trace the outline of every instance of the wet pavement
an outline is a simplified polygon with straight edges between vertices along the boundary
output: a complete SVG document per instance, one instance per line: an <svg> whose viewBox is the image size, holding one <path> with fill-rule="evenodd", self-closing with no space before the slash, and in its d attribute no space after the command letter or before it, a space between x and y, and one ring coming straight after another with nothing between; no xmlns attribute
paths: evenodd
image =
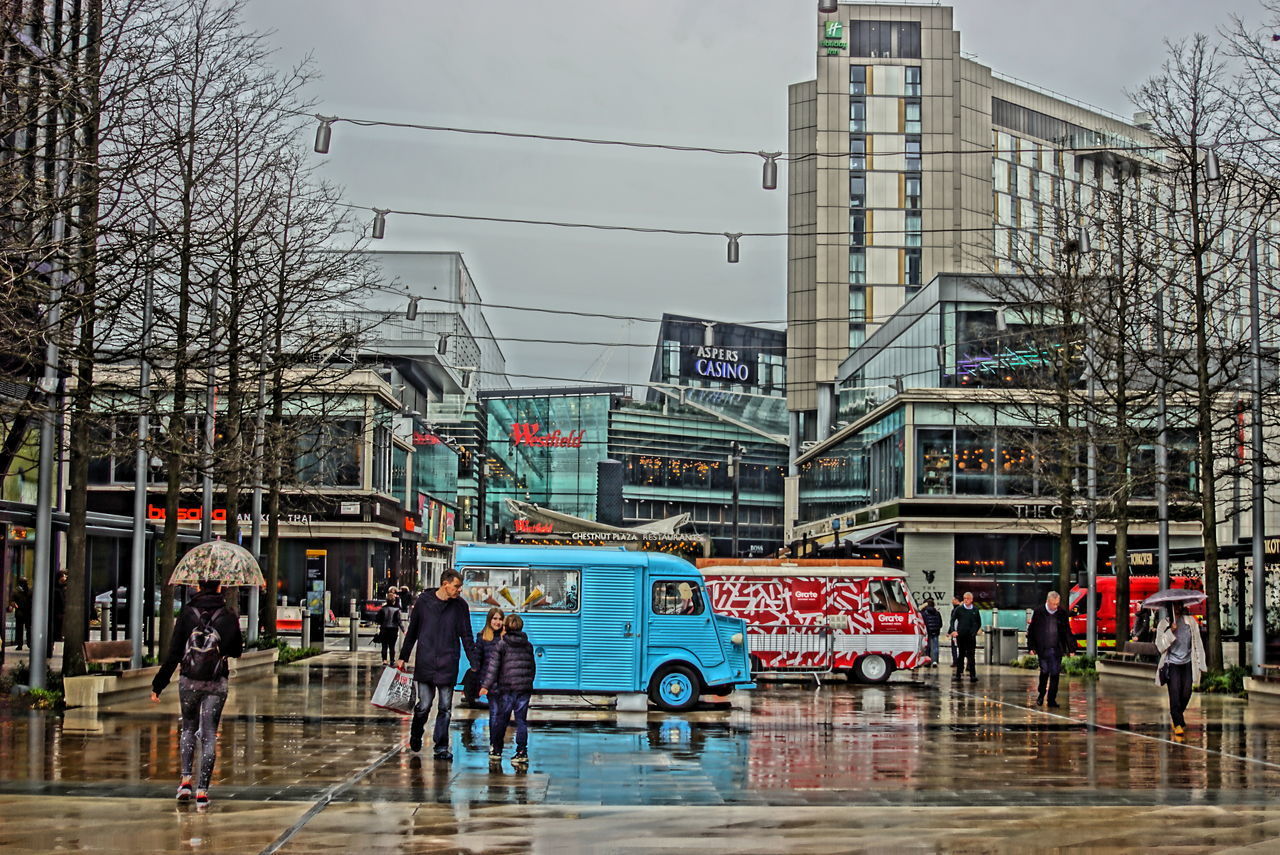
<svg viewBox="0 0 1280 855"><path fill-rule="evenodd" d="M1058 711L1031 708L1034 673L988 668L978 683L953 684L942 671L899 676L884 686L791 684L735 694L732 707L677 715L615 712L581 698L534 699L529 770L489 770L485 711L456 709L451 765L406 751L407 721L371 708L367 702L380 669L373 653L335 653L279 669L275 679L234 687L222 723L213 805L206 813L175 806L171 798L177 779L176 692L159 705L137 702L90 713L0 713L0 852L261 852L478 853L592 852L1127 851L1140 848L1169 852L1280 851L1280 707L1214 696L1193 699L1185 741L1173 742L1158 687L1130 680L1071 681Z"/></svg>

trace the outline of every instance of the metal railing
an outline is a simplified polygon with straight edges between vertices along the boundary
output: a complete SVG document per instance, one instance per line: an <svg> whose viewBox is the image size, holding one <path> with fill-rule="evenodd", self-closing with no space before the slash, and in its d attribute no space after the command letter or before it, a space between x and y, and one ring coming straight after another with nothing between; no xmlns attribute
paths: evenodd
<svg viewBox="0 0 1280 855"><path fill-rule="evenodd" d="M832 673L834 664L834 638L831 627L825 624L753 624L747 626L748 648L753 657L752 674L799 675L813 677L820 687L820 676ZM761 653L775 654L767 667L756 656Z"/></svg>

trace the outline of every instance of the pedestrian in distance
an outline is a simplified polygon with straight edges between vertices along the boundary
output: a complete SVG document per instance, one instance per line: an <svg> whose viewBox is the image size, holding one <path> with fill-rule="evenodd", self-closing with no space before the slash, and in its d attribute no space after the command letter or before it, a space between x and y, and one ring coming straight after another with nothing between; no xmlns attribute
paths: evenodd
<svg viewBox="0 0 1280 855"><path fill-rule="evenodd" d="M958 655L955 666L954 679L960 680L967 664L970 682L976 682L976 638L981 629L981 613L974 604L973 593L965 592L960 603L952 612L950 628L950 634L956 644Z"/></svg>
<svg viewBox="0 0 1280 855"><path fill-rule="evenodd" d="M200 762L194 792L197 809L207 807L209 803L208 791L216 759L217 730L228 693L228 658L237 657L244 651L238 615L226 604L220 581L199 581L199 591L182 611L176 622L169 651L152 683L151 701L158 703L176 668L179 674L181 780L177 790L177 801L189 802L193 795L193 760L197 736L201 744Z"/></svg>
<svg viewBox="0 0 1280 855"><path fill-rule="evenodd" d="M951 599L951 611L948 618L948 629L947 631L950 642L951 652L951 667L955 668L959 660L959 655L958 646L954 636L955 621L957 614L956 610L960 607L961 601L959 597L953 596Z"/></svg>
<svg viewBox="0 0 1280 855"><path fill-rule="evenodd" d="M1157 685L1163 683L1167 688L1174 736L1179 737L1184 736L1186 723L1184 713L1190 701L1193 689L1206 669L1206 660L1198 623L1180 604L1173 604L1170 616L1162 617L1156 631L1156 645L1161 654L1157 671Z"/></svg>
<svg viewBox="0 0 1280 855"><path fill-rule="evenodd" d="M1028 629L1028 645L1031 651L1037 655L1039 664L1038 692L1035 704L1038 706L1045 703L1051 708L1058 708L1057 696L1063 659L1075 649L1076 641L1071 631L1066 610L1061 607L1061 598L1058 592L1052 591L1047 595L1045 604L1034 610Z"/></svg>
<svg viewBox="0 0 1280 855"><path fill-rule="evenodd" d="M396 659L396 645L403 621L403 613L399 605L399 601L395 594L391 592L377 615L378 635L381 646L381 659L383 665L389 665Z"/></svg>
<svg viewBox="0 0 1280 855"><path fill-rule="evenodd" d="M927 598L924 607L921 611L921 615L924 621L927 637L927 654L931 660L930 667L938 668L939 650L939 639L942 628L942 617L932 598Z"/></svg>
<svg viewBox="0 0 1280 855"><path fill-rule="evenodd" d="M484 626L476 634L476 645L479 652L480 669L468 669L463 678L463 701L469 706L483 706L477 702L481 685L481 679L488 661L504 630L505 613L499 608L491 608L487 614ZM491 718L496 709L491 703L489 707Z"/></svg>
<svg viewBox="0 0 1280 855"><path fill-rule="evenodd" d="M396 667L403 670L410 653L416 648L414 676L418 694L411 725L410 750L421 752L425 728L434 700L437 708L433 734L433 755L435 759L448 761L454 758L449 749L449 730L454 687L457 681L461 650L465 651L472 668L479 669L478 653L471 631L468 605L459 598L463 579L456 571L449 569L442 573L440 586L419 596L411 611L409 624Z"/></svg>
<svg viewBox="0 0 1280 855"><path fill-rule="evenodd" d="M15 619L15 649L22 649L25 638L29 647L31 625L32 593L26 578L19 577L16 582L15 589L10 607L14 611Z"/></svg>
<svg viewBox="0 0 1280 855"><path fill-rule="evenodd" d="M527 717L536 671L535 659L532 646L523 630L523 620L519 615L513 614L505 618L503 635L497 642L483 672L481 693L490 693L491 710L496 706L496 716L492 711L490 717L490 762L495 765L501 762L506 731L514 717L515 729L515 753L512 761L514 766L523 766L528 764L528 736Z"/></svg>

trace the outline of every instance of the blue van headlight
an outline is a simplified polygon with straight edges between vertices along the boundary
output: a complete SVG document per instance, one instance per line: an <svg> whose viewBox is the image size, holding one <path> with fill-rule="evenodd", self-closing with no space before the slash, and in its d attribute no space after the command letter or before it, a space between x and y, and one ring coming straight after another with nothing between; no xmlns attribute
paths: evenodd
<svg viewBox="0 0 1280 855"><path fill-rule="evenodd" d="M740 646L743 644L744 638L742 633L739 632L732 635L729 640L735 645Z"/></svg>

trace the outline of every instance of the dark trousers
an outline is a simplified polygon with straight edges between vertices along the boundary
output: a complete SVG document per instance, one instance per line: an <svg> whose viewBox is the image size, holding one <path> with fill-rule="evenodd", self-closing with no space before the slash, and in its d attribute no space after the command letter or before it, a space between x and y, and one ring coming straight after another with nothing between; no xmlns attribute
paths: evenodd
<svg viewBox="0 0 1280 855"><path fill-rule="evenodd" d="M216 740L220 718L227 696L224 688L221 692L212 692L195 689L180 689L179 695L181 716L180 727L180 761L181 775L185 778L192 778L196 740L198 736L201 749L199 768L196 783L197 790L208 790L216 758Z"/></svg>
<svg viewBox="0 0 1280 855"><path fill-rule="evenodd" d="M433 733L434 751L439 752L448 750L448 731L451 719L451 710L454 687L452 683L440 685L418 682L417 687L418 695L411 725L411 743L415 745L421 741L433 702L437 701L437 710Z"/></svg>
<svg viewBox="0 0 1280 855"><path fill-rule="evenodd" d="M1056 704L1061 670L1061 652L1055 649L1038 654L1039 665L1038 700L1043 701L1047 697L1049 704Z"/></svg>
<svg viewBox="0 0 1280 855"><path fill-rule="evenodd" d="M964 672L966 663L970 677L976 677L976 635L959 633L956 638L956 643L958 654L955 665L955 676L960 677Z"/></svg>
<svg viewBox="0 0 1280 855"><path fill-rule="evenodd" d="M398 633L394 630L381 629L380 633L381 645L381 659L385 662L394 662L396 658L396 642Z"/></svg>
<svg viewBox="0 0 1280 855"><path fill-rule="evenodd" d="M502 692L497 695L496 702L491 696L490 731L491 750L495 753L501 753L506 731L514 717L516 731L515 742L517 753L524 754L527 750L528 736L527 717L531 696L530 692Z"/></svg>
<svg viewBox="0 0 1280 855"><path fill-rule="evenodd" d="M31 618L29 614L25 615L19 612L15 614L15 649L21 649L24 645L24 637L30 636L30 630Z"/></svg>
<svg viewBox="0 0 1280 855"><path fill-rule="evenodd" d="M1171 719L1176 726L1185 727L1184 713L1190 701L1192 693L1191 662L1181 664L1169 664L1167 688L1169 699Z"/></svg>

